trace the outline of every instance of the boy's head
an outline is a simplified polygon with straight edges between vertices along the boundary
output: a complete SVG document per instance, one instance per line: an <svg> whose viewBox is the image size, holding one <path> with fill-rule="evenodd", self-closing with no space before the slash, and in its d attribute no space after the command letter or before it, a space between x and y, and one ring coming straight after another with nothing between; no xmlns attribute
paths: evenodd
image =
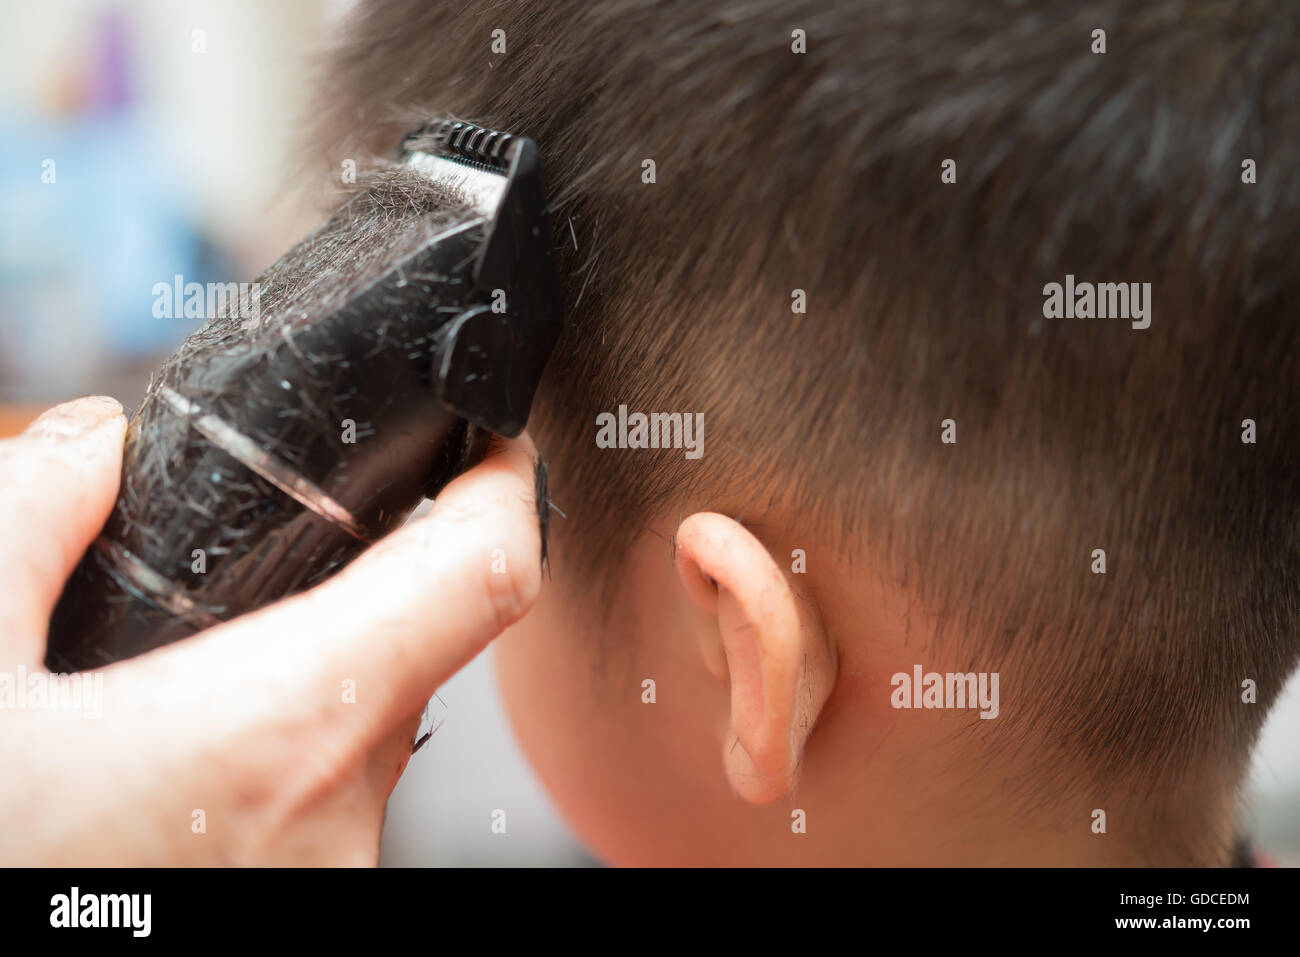
<svg viewBox="0 0 1300 957"><path fill-rule="evenodd" d="M537 610L499 642L498 665L513 723L542 778L581 836L611 862L1226 863L1239 784L1258 728L1297 659L1300 463L1291 406L1297 393L1300 158L1295 13L1271 3L1070 7L1050 3L878 2L553 2L543 6L374 0L348 24L325 111L328 162L386 150L428 115L451 115L535 138L549 186L569 323L540 391L530 429L552 468L552 574ZM677 448L635 448L679 433L637 413L683 413Z"/></svg>

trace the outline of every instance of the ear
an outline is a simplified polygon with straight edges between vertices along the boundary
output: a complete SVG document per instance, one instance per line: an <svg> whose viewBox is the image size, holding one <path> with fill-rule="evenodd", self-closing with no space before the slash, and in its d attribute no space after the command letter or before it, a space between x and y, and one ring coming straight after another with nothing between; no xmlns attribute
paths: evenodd
<svg viewBox="0 0 1300 957"><path fill-rule="evenodd" d="M793 790L806 743L835 681L835 654L821 626L821 616L810 597L797 594L762 542L735 520L716 513L696 513L681 523L676 536L676 562L679 576L698 614L695 629L705 665L730 692L730 732L721 743L725 770L733 791L753 804L768 804Z"/></svg>

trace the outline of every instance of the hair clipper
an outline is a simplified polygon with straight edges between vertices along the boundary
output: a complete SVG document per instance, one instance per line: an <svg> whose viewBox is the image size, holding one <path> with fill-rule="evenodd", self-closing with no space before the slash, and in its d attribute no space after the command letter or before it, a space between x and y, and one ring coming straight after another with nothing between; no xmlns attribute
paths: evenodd
<svg viewBox="0 0 1300 957"><path fill-rule="evenodd" d="M322 580L403 521L417 505L481 458L491 434L513 437L523 430L542 370L563 326L551 227L536 147L532 140L459 122L441 122L406 137L399 158L402 167L445 187L469 209L465 217L378 263L365 281L320 305L317 313L268 316L253 330L216 320L189 339L154 378L129 427L118 499L102 533L71 576L52 616L46 665L57 673L84 670L134 656L306 589Z"/></svg>

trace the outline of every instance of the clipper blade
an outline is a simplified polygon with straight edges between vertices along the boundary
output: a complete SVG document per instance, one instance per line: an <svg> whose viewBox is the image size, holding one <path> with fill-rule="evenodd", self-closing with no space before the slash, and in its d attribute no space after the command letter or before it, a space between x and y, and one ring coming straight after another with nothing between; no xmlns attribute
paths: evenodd
<svg viewBox="0 0 1300 957"><path fill-rule="evenodd" d="M509 437L522 431L541 373L562 326L561 304L552 245L552 230L537 148L530 138L459 121L447 120L426 125L404 139L400 160L455 192L488 222L487 236L469 268L474 292L468 308L451 323L434 367L439 396L451 409L478 426Z"/></svg>
<svg viewBox="0 0 1300 957"><path fill-rule="evenodd" d="M404 142L401 158L405 164L446 187L486 218L494 218L507 185L507 179L514 156L528 141L507 133L460 122L447 121L411 134Z"/></svg>

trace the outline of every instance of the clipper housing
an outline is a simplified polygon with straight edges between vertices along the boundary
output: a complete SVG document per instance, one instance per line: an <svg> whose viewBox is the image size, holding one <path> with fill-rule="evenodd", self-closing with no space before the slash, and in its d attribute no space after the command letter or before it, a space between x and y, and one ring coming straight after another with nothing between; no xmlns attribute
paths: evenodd
<svg viewBox="0 0 1300 957"><path fill-rule="evenodd" d="M157 375L129 428L119 497L104 531L71 575L52 618L46 664L56 673L83 670L140 654L312 586L345 564L480 458L491 433L514 437L524 428L538 382L563 325L550 222L536 145L526 138L453 121L428 125L404 139L398 160L465 201L474 213L376 271L377 278L320 315L278 317L279 325L245 339L230 325L197 333ZM339 434L341 421L357 424L353 441Z"/></svg>

